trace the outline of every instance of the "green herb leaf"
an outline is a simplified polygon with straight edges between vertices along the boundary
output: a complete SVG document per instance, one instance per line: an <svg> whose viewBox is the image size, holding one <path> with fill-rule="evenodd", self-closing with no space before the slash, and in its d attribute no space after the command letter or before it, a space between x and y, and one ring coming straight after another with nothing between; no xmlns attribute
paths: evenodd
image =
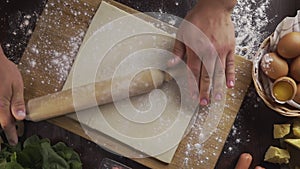
<svg viewBox="0 0 300 169"><path fill-rule="evenodd" d="M67 162L53 150L49 143L45 142L41 144L42 151L41 151L43 159L43 169L68 169L70 168Z"/></svg>
<svg viewBox="0 0 300 169"><path fill-rule="evenodd" d="M79 155L71 148L66 146L66 144L62 142L59 142L53 146L52 147L57 154L58 154L65 159L70 166L71 169L80 169L82 168L82 164Z"/></svg>
<svg viewBox="0 0 300 169"><path fill-rule="evenodd" d="M10 162L6 163L0 164L0 168L3 169L24 169L21 165L16 162Z"/></svg>
<svg viewBox="0 0 300 169"><path fill-rule="evenodd" d="M4 144L4 148L0 151L0 169L82 169L82 164L79 156L72 148L68 147L65 143L61 142L58 143L53 146L51 146L50 140L46 138L41 139L35 135L26 139L23 144L23 149L20 143L16 146L11 146L7 144Z"/></svg>

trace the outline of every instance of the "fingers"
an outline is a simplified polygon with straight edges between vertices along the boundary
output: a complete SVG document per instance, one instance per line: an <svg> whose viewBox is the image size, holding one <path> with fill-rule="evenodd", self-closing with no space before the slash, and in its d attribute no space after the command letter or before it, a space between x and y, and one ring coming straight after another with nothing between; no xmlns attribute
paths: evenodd
<svg viewBox="0 0 300 169"><path fill-rule="evenodd" d="M211 52L209 51L212 49L208 48L205 52L201 52L206 56L203 56L201 61L203 65L201 69L200 84L199 89L200 101L200 105L204 106L208 104L210 100L210 94L212 82L216 66L215 68L216 57L217 59L218 57Z"/></svg>
<svg viewBox="0 0 300 169"><path fill-rule="evenodd" d="M168 67L170 67L174 66L179 63L180 60L183 59L184 56L186 52L185 46L181 41L176 39L174 45L173 50L174 58L170 59L167 64Z"/></svg>
<svg viewBox="0 0 300 169"><path fill-rule="evenodd" d="M187 65L190 70L191 70L192 74L191 76L190 74L188 78L189 88L192 96L194 100L198 99L198 97L199 93L197 88L193 88L192 86L199 86L199 82L201 66L201 62L197 55L189 48L186 49L187 59ZM192 84L195 83L195 79L197 84L197 85Z"/></svg>
<svg viewBox="0 0 300 169"><path fill-rule="evenodd" d="M211 79L208 73L206 68L204 67L206 66L202 66L201 71L200 81L199 90L199 98L200 98L199 102L201 106L204 106L208 104L210 99L208 98L210 97Z"/></svg>
<svg viewBox="0 0 300 169"><path fill-rule="evenodd" d="M226 85L229 89L230 88L234 87L235 81L235 69L234 54L232 51L225 55L221 56L216 59L214 76L213 79L213 95L216 101L220 101L225 93L225 86L224 88L225 76L226 78Z"/></svg>
<svg viewBox="0 0 300 169"><path fill-rule="evenodd" d="M255 169L265 169L265 168L260 166L256 166Z"/></svg>
<svg viewBox="0 0 300 169"><path fill-rule="evenodd" d="M235 169L249 169L250 166L252 161L252 156L248 153L245 153L241 154L237 163L235 167ZM256 166L255 169L265 169L265 168L260 166Z"/></svg>
<svg viewBox="0 0 300 169"><path fill-rule="evenodd" d="M9 143L9 144L13 145L17 144L18 140L16 128L14 123L15 123L14 119L11 114L10 111L10 101L6 98L2 96L0 96L0 122L1 126L5 133L7 139ZM5 92L1 91L2 94Z"/></svg>
<svg viewBox="0 0 300 169"><path fill-rule="evenodd" d="M23 82L20 77L14 84L13 82L13 92L11 102L11 111L15 119L19 120L23 120L24 119L26 115L25 108L25 104L23 94Z"/></svg>
<svg viewBox="0 0 300 169"><path fill-rule="evenodd" d="M232 51L227 55L226 62L226 67L225 71L226 75L226 81L227 87L231 88L234 87L235 83L235 71L234 52Z"/></svg>
<svg viewBox="0 0 300 169"><path fill-rule="evenodd" d="M224 97L225 93L225 59L227 58L223 57L219 57L216 59L215 66L215 70L213 78L213 85L212 98L213 96L216 101L219 101Z"/></svg>
<svg viewBox="0 0 300 169"><path fill-rule="evenodd" d="M208 55L206 56L198 56L192 49L188 48L186 48L187 60L187 64L194 76L194 78L198 80L199 90L199 101L200 105L204 106L208 104L210 100L210 95L212 79L213 76L216 68L215 64L217 56ZM195 96L197 92L198 91L194 90L192 91L191 92L194 99L196 97ZM195 79L189 78L189 82L190 86L192 86L191 84L194 80ZM221 93L220 91L216 97L220 97L219 100L222 98ZM204 55L208 53L209 52L201 53L199 51L199 55L203 54ZM224 78L224 71L222 68L222 75ZM202 57L202 61L201 59L200 57ZM222 79L217 79L220 80Z"/></svg>
<svg viewBox="0 0 300 169"><path fill-rule="evenodd" d="M14 121L10 121L9 123L2 125L2 124L1 122L2 129L3 127L4 132L9 144L12 145L16 145L18 142L18 137L16 127ZM11 117L10 119L12 119Z"/></svg>
<svg viewBox="0 0 300 169"><path fill-rule="evenodd" d="M235 167L235 169L249 169L250 166L252 161L252 157L251 155L247 153L242 153L244 154L241 154L237 163Z"/></svg>

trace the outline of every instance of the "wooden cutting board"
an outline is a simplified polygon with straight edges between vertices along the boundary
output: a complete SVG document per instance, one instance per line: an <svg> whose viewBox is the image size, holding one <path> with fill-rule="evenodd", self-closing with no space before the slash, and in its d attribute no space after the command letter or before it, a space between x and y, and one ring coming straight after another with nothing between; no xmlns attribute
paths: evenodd
<svg viewBox="0 0 300 169"><path fill-rule="evenodd" d="M102 0L68 0L64 1L56 0L49 0L38 22L22 58L19 67L23 77L25 88L25 100L28 101L29 99L55 92L61 90L71 68L74 60L79 49L90 22ZM228 90L226 104L222 118L217 129L206 142L202 144L198 144L199 130L195 126L181 142L171 163L167 165L152 158L132 159L151 168L214 168L236 116L238 112L251 81L251 73L252 63L236 55L236 72L237 80L235 88ZM48 121L85 138L90 139L81 128L80 124L73 120L67 117L59 117ZM121 154L132 150L128 147L113 139L92 130L88 132L94 132L106 146L105 147ZM107 1L126 12L133 13L137 11L113 1ZM154 21L154 20L146 16L142 19Z"/></svg>

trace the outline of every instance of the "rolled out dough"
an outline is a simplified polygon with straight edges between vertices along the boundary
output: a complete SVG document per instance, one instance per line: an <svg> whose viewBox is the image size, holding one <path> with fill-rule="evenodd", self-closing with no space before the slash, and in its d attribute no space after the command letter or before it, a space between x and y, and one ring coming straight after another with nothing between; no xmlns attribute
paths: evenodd
<svg viewBox="0 0 300 169"><path fill-rule="evenodd" d="M114 77L129 74L133 75L146 68L150 68L165 69L166 61L172 57L171 51L175 35L171 35L138 18L123 11L116 7L104 2L102 2L92 21L65 85L64 89ZM145 154L152 156L166 163L170 163L179 143L183 137L190 121L195 111L195 105L183 109L181 100L182 92L175 81L165 82L159 90L155 90L149 94L134 97L130 99L125 99L119 102L105 105L78 112L70 117L79 120L83 127L88 127L99 131L99 134L105 134ZM138 158L129 154L121 154L129 157ZM184 68L184 66L179 66L179 70ZM101 145L97 140L93 140L97 143ZM117 88L112 88L112 90L117 90ZM74 101L76 105L76 97Z"/></svg>

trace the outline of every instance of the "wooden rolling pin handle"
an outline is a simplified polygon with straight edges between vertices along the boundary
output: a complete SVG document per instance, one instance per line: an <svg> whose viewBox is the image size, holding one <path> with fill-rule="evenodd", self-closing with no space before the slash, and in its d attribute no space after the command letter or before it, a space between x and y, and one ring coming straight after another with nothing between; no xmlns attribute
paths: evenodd
<svg viewBox="0 0 300 169"><path fill-rule="evenodd" d="M76 97L76 111L82 110L99 105L110 103L113 101L112 96L111 88L112 80L105 80L107 81L102 81L66 90L52 94L29 100L27 104L27 113L26 120L35 121L39 121L75 112L75 107L73 101L73 97ZM165 76L163 72L159 70L145 70L136 75L130 83L129 88L129 96L134 96L142 94L149 92L154 89L159 87L163 84ZM124 83L128 83L128 77L124 77L120 78L115 78L112 83L118 83L118 88L114 92L114 101L123 99L128 96L128 86ZM91 91L96 91L92 94Z"/></svg>

